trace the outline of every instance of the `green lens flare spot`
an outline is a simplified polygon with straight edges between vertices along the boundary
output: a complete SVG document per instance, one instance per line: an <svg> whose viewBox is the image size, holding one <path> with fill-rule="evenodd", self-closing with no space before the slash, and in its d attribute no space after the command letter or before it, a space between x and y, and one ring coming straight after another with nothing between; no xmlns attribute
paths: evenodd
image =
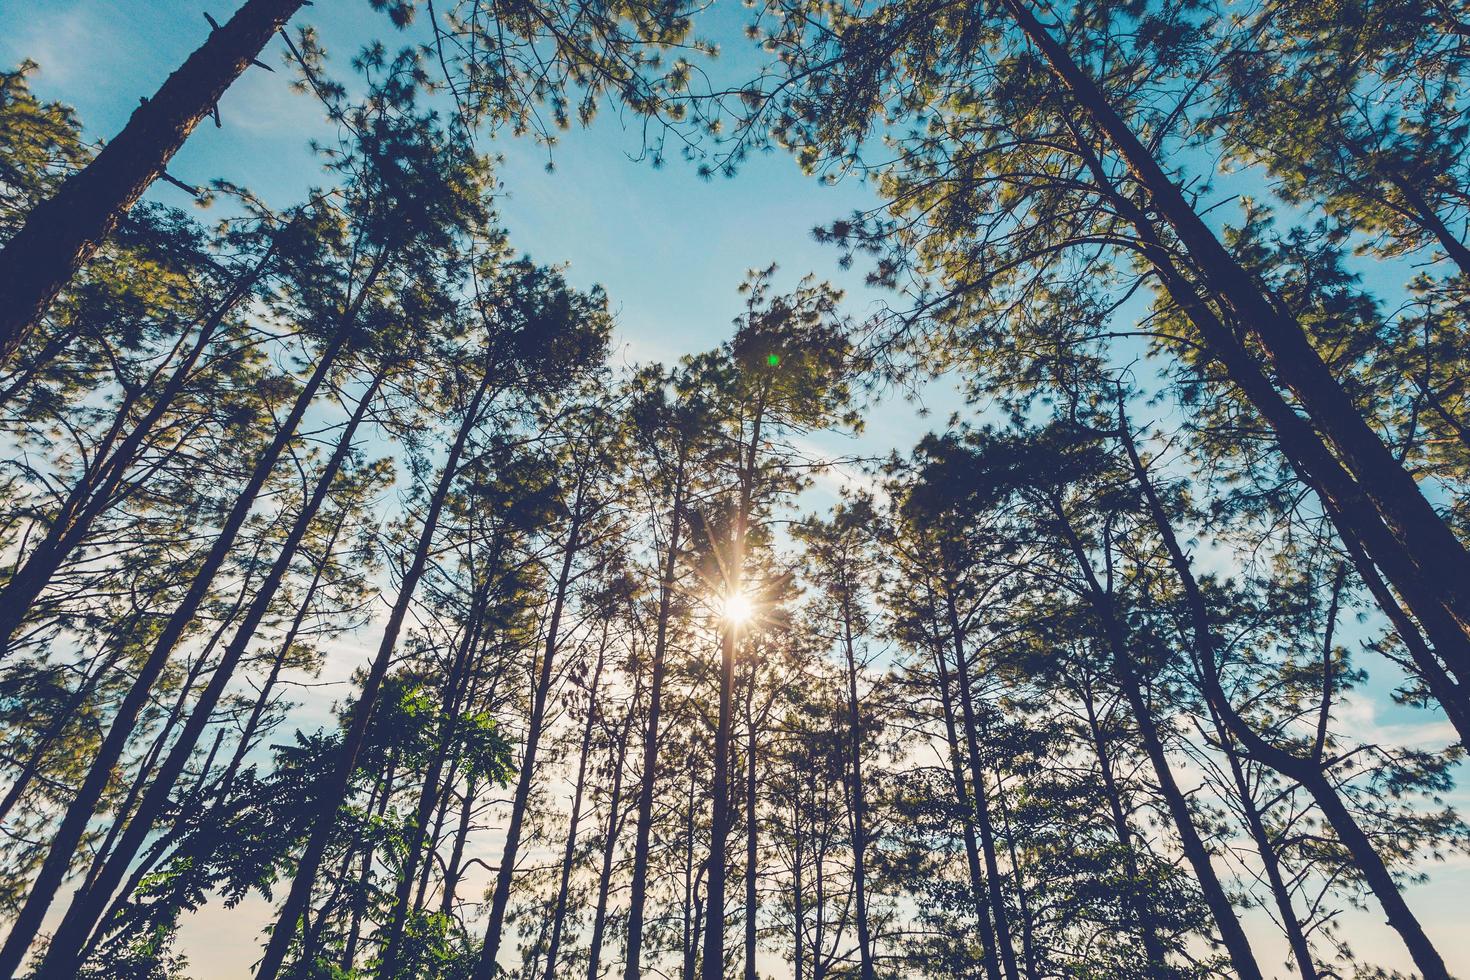
<svg viewBox="0 0 1470 980"><path fill-rule="evenodd" d="M779 366L780 362L780 357L777 353L768 354L767 361L768 365L774 367Z"/></svg>

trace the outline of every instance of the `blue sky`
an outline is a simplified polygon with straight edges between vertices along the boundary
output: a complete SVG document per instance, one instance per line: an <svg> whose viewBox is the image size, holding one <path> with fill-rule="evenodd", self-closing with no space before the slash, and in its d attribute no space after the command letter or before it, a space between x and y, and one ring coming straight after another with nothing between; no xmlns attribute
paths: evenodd
<svg viewBox="0 0 1470 980"><path fill-rule="evenodd" d="M546 171L547 150L527 140L500 138L487 145L505 158L500 173L507 192L498 205L514 246L544 263L566 263L572 283L604 286L618 315L619 359L666 361L710 347L724 340L741 305L735 289L748 269L779 262L783 284L811 271L848 289L851 313L860 317L877 298L861 284L861 270L839 270L836 251L814 243L811 228L877 201L867 186L853 178L829 187L803 175L784 153L756 156L732 179L704 180L676 156L663 170L631 159L640 149L638 133L624 130L616 114L604 112L590 129L567 132L554 152L555 170ZM40 96L73 104L92 138L112 135L123 125L141 95L150 93L206 36L203 8L224 20L238 0L0 0L0 59L8 68L27 56L41 65L31 84ZM170 164L170 173L191 184L219 177L247 186L275 205L288 205L323 177L308 147L309 139L333 134L314 99L290 92L279 39L264 59L278 71L250 70L221 100L222 130L204 123ZM365 0L321 0L294 21L318 26L339 77L347 75L349 57L371 35L393 39L386 18L371 13ZM252 958L257 921L212 907L206 914L207 939L194 926L191 956L200 977L235 976ZM1461 862L1409 896L1449 955L1453 968L1470 972L1470 942L1450 926L1470 887L1470 870ZM889 404L868 414L868 433L858 442L822 441L828 451L875 454L908 447L954 407L953 395L942 385L932 392L938 410L932 420L919 420L909 405ZM1362 955L1399 965L1398 946L1375 914L1354 914L1347 930ZM1365 708L1353 726L1415 741L1426 735L1423 714ZM187 195L160 182L149 195L168 204L187 205ZM745 10L732 3L718 13L725 23L743 18Z"/></svg>

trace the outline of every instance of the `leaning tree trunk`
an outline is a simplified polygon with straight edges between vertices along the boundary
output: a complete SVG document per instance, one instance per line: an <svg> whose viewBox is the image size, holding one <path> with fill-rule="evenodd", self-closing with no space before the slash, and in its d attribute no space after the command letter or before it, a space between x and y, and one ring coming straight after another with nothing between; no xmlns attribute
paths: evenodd
<svg viewBox="0 0 1470 980"><path fill-rule="evenodd" d="M526 740L490 910L486 936L474 973L475 980L490 980L499 969L497 961L526 811L534 778L537 752L544 724L546 705L552 681L555 658L560 638L560 628L575 558L581 544L580 537L585 514L585 474L580 474L550 616L548 620L547 636L533 699Z"/></svg>
<svg viewBox="0 0 1470 980"><path fill-rule="evenodd" d="M154 683L167 665L171 653L197 613L269 475L294 434L306 410L346 342L348 331L340 330L320 356L315 369L265 452L257 460L245 488L241 491L204 560L195 573L185 597L161 631L149 655L111 721L110 727L52 842L51 848L0 954L0 977L15 974L62 882L115 767L123 753L138 716L149 699Z"/></svg>
<svg viewBox="0 0 1470 980"><path fill-rule="evenodd" d="M957 612L952 595L946 594L945 602L956 662L957 697L963 718L966 755L970 770L970 781L973 792L972 806L976 815L985 864L987 891L996 929L996 940L1006 980L1018 980L1019 974L1001 880L993 827L978 740L978 728L972 700L972 687L967 656Z"/></svg>
<svg viewBox="0 0 1470 980"><path fill-rule="evenodd" d="M93 451L93 458L49 522L46 533L0 590L0 654L31 608L61 566L81 546L96 519L114 503L117 490L146 439L185 388L195 368L222 323L248 295L273 259L275 244L238 280L200 323L193 342L140 418L127 428L128 416L137 398L149 391L158 380L161 364L144 383L128 393L107 433Z"/></svg>
<svg viewBox="0 0 1470 980"><path fill-rule="evenodd" d="M1210 711L1216 735L1226 756L1246 824L1256 848L1281 920L1281 925L1302 980L1319 980L1309 944L1293 906L1291 895L1285 881L1279 856L1266 828L1262 813L1252 796L1240 755L1231 741L1217 710L1210 704Z"/></svg>
<svg viewBox="0 0 1470 980"><path fill-rule="evenodd" d="M1001 980L1001 969L985 886L974 825L975 812L965 780L950 678L939 632L936 627L935 650L936 676L940 692L950 766L950 776L960 814L973 902L982 946L982 954L987 980Z"/></svg>
<svg viewBox="0 0 1470 980"><path fill-rule="evenodd" d="M1146 212L1118 190L1075 125L1071 127L1077 151L1107 199L1135 229L1144 252L1169 295L1198 330L1231 379L1276 434L1279 450L1319 499L1364 578L1371 584L1377 577L1377 567L1399 591L1427 635L1463 684L1470 680L1470 638L1463 627L1434 595L1404 544L1394 536L1364 489L1332 454L1317 431L1284 398L1232 330L1218 316L1183 273ZM1409 641L1418 629L1400 628L1420 671L1465 737L1470 702L1459 685L1434 682L1445 673L1434 655ZM1374 593L1396 625L1405 618L1385 588Z"/></svg>
<svg viewBox="0 0 1470 980"><path fill-rule="evenodd" d="M1116 680L1131 708L1144 747L1184 851L1237 974L1248 980L1264 980L1248 939L1231 902L1211 863L1209 851L1193 822L1188 803L1173 774L1157 723L1147 702L1128 650L1124 630L1110 597L1103 588L1080 540L1058 501L1051 500L1057 524L1086 583L1088 599L1102 626L1103 638L1110 652Z"/></svg>
<svg viewBox="0 0 1470 980"><path fill-rule="evenodd" d="M1123 855L1124 869L1129 885L1128 907L1135 919L1148 963L1161 975L1167 970L1167 956L1159 934L1157 918L1153 913L1151 904L1145 896L1131 829L1124 811L1122 792L1114 772L1112 759L1099 720L1089 677L1084 676L1080 690L1095 754L1098 760L1104 791L1108 801L1115 834Z"/></svg>
<svg viewBox="0 0 1470 980"><path fill-rule="evenodd" d="M248 0L231 19L209 36L149 99L144 99L121 132L85 167L66 180L52 197L34 208L19 231L0 250L0 368L13 357L29 331L77 269L116 226L121 217L159 175L195 127L215 106L224 92L260 54L265 44L307 0Z"/></svg>
<svg viewBox="0 0 1470 980"><path fill-rule="evenodd" d="M85 669L76 689L41 734L12 783L0 805L0 826L4 824L10 812L23 797L31 782L40 775L47 751L62 738L70 721L112 671L129 647L125 639L142 619L142 613L134 612L114 627L100 645L106 651L93 661L94 666Z"/></svg>
<svg viewBox="0 0 1470 980"><path fill-rule="evenodd" d="M256 734L263 722L276 686L298 636L306 621L330 561L338 539L346 523L349 511L345 506L341 510L323 546L320 559L314 563L311 578L289 625L270 661L270 668L252 707L229 762L210 792L214 806L223 805L227 801L235 779L254 743Z"/></svg>
<svg viewBox="0 0 1470 980"><path fill-rule="evenodd" d="M321 804L324 813L335 814L346 799L359 754L365 742L368 725L394 653L397 641L419 582L425 570L440 517L470 435L478 420L482 403L490 388L493 373L487 364L444 463L411 559L402 579L376 655L365 680ZM326 818L315 821L264 955L256 973L257 980L275 980L309 902L311 892L335 822Z"/></svg>
<svg viewBox="0 0 1470 980"><path fill-rule="evenodd" d="M382 945L380 973L386 977L396 976L400 965L398 961L404 930L410 911L411 896L419 870L419 862L424 859L425 838L429 820L438 805L443 786L443 776L456 731L461 706L468 689L468 674L481 638L487 585L479 588L471 603L463 638L456 646L454 659L444 686L444 694L432 761L422 782L415 812L404 843L405 855L401 862L387 936Z"/></svg>
<svg viewBox="0 0 1470 980"><path fill-rule="evenodd" d="M1096 84L1035 16L1026 0L1001 0L1015 22L1037 48L1081 108L1112 143L1147 196L1150 209L1172 228L1210 291L1237 322L1253 333L1275 372L1309 415L1313 425L1291 423L1273 402L1280 401L1279 392L1261 392L1255 378L1236 377L1236 361L1247 360L1247 374L1259 375L1259 367L1229 333L1206 333L1205 340L1282 438L1300 439L1325 471L1346 469L1351 478L1323 484L1350 520L1364 522L1359 534L1421 621L1447 631L1446 643L1457 628L1459 643L1442 651L1460 672L1470 672L1465 643L1470 629L1470 554L1422 493L1410 474L1371 428L1315 350L1300 323L1271 296L1265 286L1229 253ZM1372 521L1349 510L1360 498L1389 536L1372 534ZM1323 439L1337 455L1327 454Z"/></svg>
<svg viewBox="0 0 1470 980"><path fill-rule="evenodd" d="M1316 759L1304 759L1263 739L1235 710L1221 684L1214 636L1209 624L1208 607L1166 513L1139 456L1120 406L1120 440L1127 452L1136 479L1174 571L1184 591L1195 640L1199 648L1200 671L1209 700L1232 735L1258 760L1303 786L1312 797L1383 908L1390 925L1399 933L1425 980L1449 980L1450 975L1442 957L1405 901L1384 861L1345 804Z"/></svg>
<svg viewBox="0 0 1470 980"><path fill-rule="evenodd" d="M287 576L299 548L351 450L355 435L388 371L384 365L375 374L357 404L328 461L294 521L276 557L184 727L101 873L78 892L49 944L42 971L60 977L78 968L87 939L162 812L166 809L172 793L213 713Z"/></svg>

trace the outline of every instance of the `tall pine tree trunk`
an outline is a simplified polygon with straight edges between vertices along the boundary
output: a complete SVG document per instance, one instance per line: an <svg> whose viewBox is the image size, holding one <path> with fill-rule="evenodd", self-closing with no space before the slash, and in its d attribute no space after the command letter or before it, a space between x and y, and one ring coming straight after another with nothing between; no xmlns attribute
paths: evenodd
<svg viewBox="0 0 1470 980"><path fill-rule="evenodd" d="M852 838L855 915L860 957L860 980L876 980L867 904L867 876L866 795L862 765L861 723L857 681L858 670L852 625L851 592L844 592L842 605L844 650L847 670L848 716L848 749L852 788Z"/></svg>
<svg viewBox="0 0 1470 980"><path fill-rule="evenodd" d="M575 558L581 544L582 523L587 517L585 511L585 474L579 472L571 518L547 628L547 636L534 692L525 745L491 905L485 941L474 972L475 980L491 980L499 969L497 961L526 812L535 775L536 758L545 718L546 704L553 677L553 669L560 638L560 628Z"/></svg>
<svg viewBox="0 0 1470 980"><path fill-rule="evenodd" d="M110 727L52 842L50 850L0 954L0 976L15 974L64 878L97 805L133 731L135 721L152 694L153 684L164 670L174 648L197 613L269 475L294 434L306 410L346 342L348 331L340 330L319 357L317 365L267 449L256 460L250 478L234 504L213 544L193 577L188 591L161 631L149 655L111 721Z"/></svg>
<svg viewBox="0 0 1470 980"><path fill-rule="evenodd" d="M440 518L471 432L479 420L480 408L491 386L493 372L487 364L461 421L432 496L409 566L405 571L374 660L362 688L334 768L322 798L323 817L315 821L256 975L257 980L275 980L309 903L311 892L335 822L325 814L335 814L347 797L351 780L385 676L391 663L397 640L428 559Z"/></svg>
<svg viewBox="0 0 1470 980"><path fill-rule="evenodd" d="M995 838L978 739L978 727L973 705L972 684L962 631L953 597L946 592L945 605L955 656L957 689L956 696L960 706L964 730L964 742L969 768L973 799L970 804L975 812L985 866L988 897L995 923L996 940L1006 980L1020 980L1009 922L1009 916L1002 888Z"/></svg>
<svg viewBox="0 0 1470 980"><path fill-rule="evenodd" d="M757 933L757 883L758 861L757 790L757 735L753 705L756 689L756 667L752 662L745 708L747 730L746 749L745 812L746 832L744 944L745 959L744 974L745 980L759 980L756 965Z"/></svg>
<svg viewBox="0 0 1470 980"><path fill-rule="evenodd" d="M1090 736L1097 759L1116 839L1122 852L1125 872L1129 885L1127 905L1139 932L1147 960L1151 967L1162 973L1167 967L1167 957L1151 903L1145 895L1132 832L1125 813L1123 796L1114 771L1112 757L1097 714L1091 678L1084 675L1079 688L1087 719Z"/></svg>
<svg viewBox="0 0 1470 980"><path fill-rule="evenodd" d="M608 902L611 884L614 854L623 820L621 810L625 757L632 724L633 708L630 707L628 717L624 719L616 746L607 828L603 836L603 855L588 954L588 980L599 980L602 949L605 935Z"/></svg>
<svg viewBox="0 0 1470 980"><path fill-rule="evenodd" d="M1188 803L1174 776L1158 726L1145 697L1127 646L1126 636L1111 597L1102 587L1082 545L1058 501L1052 499L1051 505L1062 533L1087 587L1087 597L1102 626L1103 638L1111 655L1114 675L1133 713L1142 743L1184 851L1237 974L1247 980L1264 980L1248 939L1231 902L1211 863L1210 853L1193 822Z"/></svg>
<svg viewBox="0 0 1470 980"><path fill-rule="evenodd" d="M273 242L264 255L236 282L199 325L194 341L140 418L127 428L128 416L137 398L152 390L162 366L133 391L129 391L106 435L93 450L93 457L50 522L44 535L0 591L0 654L32 606L67 559L83 544L95 520L112 505L118 488L141 447L182 391L220 325L247 297L272 260L276 249Z"/></svg>
<svg viewBox="0 0 1470 980"><path fill-rule="evenodd" d="M550 938L548 942L544 974L545 980L556 980L556 970L567 909L567 902L574 862L578 828L593 734L598 714L598 700L600 696L600 681L607 646L608 628L605 622L588 695L587 716L582 736L577 773L558 882L558 890L554 905Z"/></svg>
<svg viewBox="0 0 1470 980"><path fill-rule="evenodd" d="M98 877L78 892L51 941L43 965L57 977L77 968L87 939L169 801L174 788L233 676L291 567L300 546L350 452L357 431L389 370L386 365L379 368L360 398L327 463L297 515L275 559L163 766L152 782L118 846Z"/></svg>
<svg viewBox="0 0 1470 980"><path fill-rule="evenodd" d="M1303 786L1308 791L1383 908L1390 925L1398 932L1425 980L1449 980L1450 975L1438 951L1405 901L1386 865L1315 758L1306 760L1264 740L1235 710L1222 687L1218 672L1217 648L1209 624L1208 607L1166 513L1140 459L1120 405L1120 437L1158 533L1185 594L1206 693L1228 730L1253 757Z"/></svg>
<svg viewBox="0 0 1470 980"><path fill-rule="evenodd" d="M231 19L209 36L149 99L145 99L123 128L88 165L67 179L50 199L36 206L16 233L0 250L0 368L10 361L30 330L71 277L116 226L121 217L160 174L194 128L215 106L223 93L259 55L272 36L306 0L247 0Z"/></svg>
<svg viewBox="0 0 1470 980"><path fill-rule="evenodd" d="M1035 16L1027 0L1001 0L1006 10L1039 51L1081 108L1108 138L1148 196L1149 208L1172 228L1210 291L1230 313L1230 319L1250 330L1265 352L1274 371L1307 412L1315 429L1286 423L1313 456L1325 456L1318 431L1352 477L1338 487L1323 485L1335 498L1340 489L1346 498L1363 498L1393 539L1381 541L1365 526L1359 536L1383 550L1382 556L1369 549L1421 620L1459 628L1459 647L1442 650L1460 672L1470 671L1470 658L1464 646L1470 626L1470 554L1420 491L1413 478L1372 429L1317 353L1299 322L1221 244L1147 148L1108 101L1096 82L1085 73ZM1233 361L1248 357L1229 334L1206 334L1206 341L1285 442L1284 415L1260 397L1255 380L1239 378ZM1348 519L1371 526L1368 513L1359 518L1338 500ZM1337 462L1327 455L1321 469L1330 470ZM1246 373L1260 373L1249 363Z"/></svg>
<svg viewBox="0 0 1470 980"><path fill-rule="evenodd" d="M444 694L432 760L422 782L415 812L404 843L405 852L398 871L398 877L389 926L380 959L382 975L390 977L397 975L403 934L409 913L411 896L424 852L428 822L439 802L446 762L456 735L458 719L468 687L470 668L474 661L484 622L487 583L479 588L471 603L463 638L456 646L454 659L444 686Z"/></svg>
<svg viewBox="0 0 1470 980"><path fill-rule="evenodd" d="M965 780L950 678L941 633L936 629L934 650L936 673L941 700L950 768L950 777L960 815L972 896L982 948L982 959L988 980L1001 980L1001 968L975 831L975 809Z"/></svg>
<svg viewBox="0 0 1470 980"><path fill-rule="evenodd" d="M703 980L723 980L727 842L732 823L730 808L729 778L734 672L739 624L727 620L722 628L717 725L714 752L711 803L711 838L708 877L704 956L701 973ZM766 398L763 392L754 413L751 438L748 446L741 446L740 496L723 585L725 597L742 596L746 538L755 490L754 486Z"/></svg>
<svg viewBox="0 0 1470 980"><path fill-rule="evenodd" d="M654 799L658 760L658 746L669 625L679 550L683 505L685 457L682 443L675 475L674 499L671 510L669 539L660 579L658 615L651 669L649 710L644 734L641 775L637 803L634 852L631 873L624 980L641 980L642 942Z"/></svg>
<svg viewBox="0 0 1470 980"><path fill-rule="evenodd" d="M1282 870L1280 858L1265 826L1263 816L1251 793L1243 763L1212 703L1210 711L1216 735L1226 756L1246 824L1262 862L1262 866L1299 974L1303 980L1315 980L1319 978L1307 939L1295 912Z"/></svg>

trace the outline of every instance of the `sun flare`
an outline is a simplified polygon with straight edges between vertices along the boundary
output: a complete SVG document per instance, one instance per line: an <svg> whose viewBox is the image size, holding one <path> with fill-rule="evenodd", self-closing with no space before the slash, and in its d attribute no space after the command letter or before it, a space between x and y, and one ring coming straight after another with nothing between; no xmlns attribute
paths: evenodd
<svg viewBox="0 0 1470 980"><path fill-rule="evenodd" d="M723 598L722 603L722 618L728 623L735 625L742 625L749 621L754 614L754 607L749 596L743 593L737 593Z"/></svg>

